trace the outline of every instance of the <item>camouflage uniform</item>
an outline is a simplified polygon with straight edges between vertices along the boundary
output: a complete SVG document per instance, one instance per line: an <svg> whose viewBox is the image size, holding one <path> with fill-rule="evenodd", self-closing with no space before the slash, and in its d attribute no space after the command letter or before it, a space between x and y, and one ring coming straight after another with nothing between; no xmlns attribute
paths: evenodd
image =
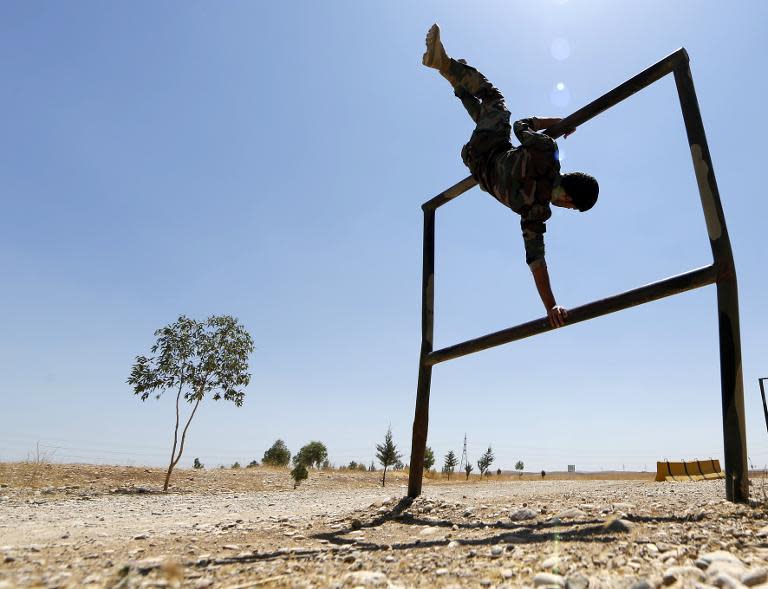
<svg viewBox="0 0 768 589"><path fill-rule="evenodd" d="M482 189L520 215L527 262L532 269L545 264L543 235L546 230L545 222L551 215L550 204L552 189L560 184L560 167L556 142L548 136L533 130L536 121L534 117L519 120L514 123L514 132L522 146L513 147L510 140L510 114L505 105L503 96L482 74L464 62L452 60L446 75L469 114L477 125L469 141L463 148L461 154L463 160Z"/></svg>

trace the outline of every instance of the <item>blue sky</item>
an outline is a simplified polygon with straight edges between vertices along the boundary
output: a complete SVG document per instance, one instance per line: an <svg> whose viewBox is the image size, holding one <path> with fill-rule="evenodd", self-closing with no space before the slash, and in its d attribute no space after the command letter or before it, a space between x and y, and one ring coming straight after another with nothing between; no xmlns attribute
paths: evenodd
<svg viewBox="0 0 768 589"><path fill-rule="evenodd" d="M326 442L333 462L370 461L389 424L402 453L409 455L420 335L421 203L467 175L458 153L473 127L445 80L420 64L425 29L440 21L447 51L476 65L504 92L514 116L568 114L683 45L687 48L733 245L739 280L749 454L757 467L768 463L768 450L756 378L768 375L765 300L768 291L764 154L768 5L761 2L630 2L562 0L499 2L133 2L5 2L0 5L0 266L1 460L24 459L38 441L58 460L160 465L168 460L173 413L171 398L141 403L125 383L134 356L148 352L154 330L179 316L236 315L253 335L252 379L243 408L207 401L192 424L184 465L197 456L210 465L257 460L278 436L293 450L312 439ZM466 432L473 461L491 443L502 469L522 459L531 470L653 468L654 460L722 456L722 437L714 286L437 366L433 378L429 443L438 455L460 450ZM586 170L601 180L601 202L587 214L555 210L546 234L548 265L559 304L573 306L710 263L711 256L673 81L669 76L560 140L564 170ZM435 346L440 347L544 315L524 259L517 217L477 188L438 212Z"/></svg>

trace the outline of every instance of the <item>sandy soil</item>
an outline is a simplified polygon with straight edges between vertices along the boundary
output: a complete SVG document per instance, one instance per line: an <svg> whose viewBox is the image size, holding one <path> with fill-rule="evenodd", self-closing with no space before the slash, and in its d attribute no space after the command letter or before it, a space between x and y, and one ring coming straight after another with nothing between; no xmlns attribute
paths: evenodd
<svg viewBox="0 0 768 589"><path fill-rule="evenodd" d="M0 587L219 587L244 589L248 587L517 587L735 587L768 585L768 511L762 498L762 481L757 481L752 492L761 499L748 506L724 502L724 482L656 483L646 480L554 480L497 476L485 481L425 480L424 494L414 502L404 501L406 476L396 472L383 489L376 473L312 472L308 482L294 491L286 470L274 469L178 471L172 494L155 492L162 485L162 469L60 465L5 465L0 465Z"/></svg>

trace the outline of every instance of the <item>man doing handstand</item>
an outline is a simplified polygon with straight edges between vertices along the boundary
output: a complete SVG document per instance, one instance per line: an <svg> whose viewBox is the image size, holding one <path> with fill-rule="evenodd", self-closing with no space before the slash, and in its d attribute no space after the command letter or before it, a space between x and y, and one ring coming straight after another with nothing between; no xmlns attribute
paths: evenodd
<svg viewBox="0 0 768 589"><path fill-rule="evenodd" d="M456 95L477 125L469 141L462 149L462 158L481 188L520 215L527 262L532 272L538 292L546 308L550 324L554 327L564 326L567 316L566 309L558 305L552 292L544 252L545 223L551 216L550 205L586 211L593 207L598 197L598 182L591 176L578 172L560 174L557 143L541 131L563 120L559 118L532 117L515 121L513 129L522 146L513 147L510 140L510 116L501 93L482 74L462 60L454 60L448 56L441 42L439 27L435 24L429 30L426 40L427 50L423 57L423 64L436 70L450 82ZM568 130L566 137L575 130Z"/></svg>

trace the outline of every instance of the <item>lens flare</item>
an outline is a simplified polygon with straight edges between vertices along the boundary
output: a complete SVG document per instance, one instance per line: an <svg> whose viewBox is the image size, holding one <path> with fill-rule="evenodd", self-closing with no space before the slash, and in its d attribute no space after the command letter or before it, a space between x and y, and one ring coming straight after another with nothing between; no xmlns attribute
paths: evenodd
<svg viewBox="0 0 768 589"><path fill-rule="evenodd" d="M566 39L562 38L556 38L552 41L550 49L553 58L559 61L563 61L569 58L571 52L569 43Z"/></svg>
<svg viewBox="0 0 768 589"><path fill-rule="evenodd" d="M554 105L559 107L563 107L567 106L570 102L570 93L566 85L562 82L557 82L554 87L550 93L550 100Z"/></svg>

